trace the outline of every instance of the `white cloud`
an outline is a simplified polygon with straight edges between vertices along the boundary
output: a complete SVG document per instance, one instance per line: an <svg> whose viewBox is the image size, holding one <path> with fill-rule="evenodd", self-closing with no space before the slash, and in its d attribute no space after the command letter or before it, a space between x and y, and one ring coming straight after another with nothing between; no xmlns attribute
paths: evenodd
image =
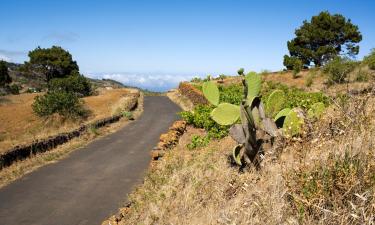
<svg viewBox="0 0 375 225"><path fill-rule="evenodd" d="M124 85L133 86L154 91L166 91L170 89L174 88L178 86L179 82L184 81L190 80L190 79L195 76L191 75L186 75L164 74L144 74L138 73L140 74L132 73L115 73L111 74L93 75L91 77L111 79L118 81L124 84Z"/></svg>
<svg viewBox="0 0 375 225"><path fill-rule="evenodd" d="M4 55L0 54L0 60L5 60L3 61L11 62L11 59L8 57Z"/></svg>

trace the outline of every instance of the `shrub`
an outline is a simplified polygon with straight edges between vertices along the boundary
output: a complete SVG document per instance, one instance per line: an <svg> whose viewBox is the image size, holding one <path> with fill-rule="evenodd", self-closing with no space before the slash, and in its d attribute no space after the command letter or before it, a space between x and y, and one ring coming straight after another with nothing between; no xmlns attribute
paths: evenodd
<svg viewBox="0 0 375 225"><path fill-rule="evenodd" d="M191 143L187 144L187 148L191 150L199 147L203 147L207 146L210 140L211 139L207 136L205 136L193 135L192 140L191 138Z"/></svg>
<svg viewBox="0 0 375 225"><path fill-rule="evenodd" d="M369 73L361 68L360 68L357 73L355 79L355 81L360 82L367 82L369 79L369 75L370 77Z"/></svg>
<svg viewBox="0 0 375 225"><path fill-rule="evenodd" d="M294 61L293 70L293 78L297 78L298 76L298 75L302 69L303 68L303 64L301 60L297 59Z"/></svg>
<svg viewBox="0 0 375 225"><path fill-rule="evenodd" d="M321 92L306 92L300 89L293 87L289 87L283 84L268 81L270 82L263 83L263 87L261 93L263 102L266 102L270 94L275 90L282 90L285 94L286 98L285 101L284 108L293 108L297 107L305 110L309 110L315 103L322 102L327 107L330 103L329 98Z"/></svg>
<svg viewBox="0 0 375 225"><path fill-rule="evenodd" d="M194 83L198 83L202 82L202 79L198 77L193 77L195 78L192 78L190 82Z"/></svg>
<svg viewBox="0 0 375 225"><path fill-rule="evenodd" d="M364 58L364 63L368 65L371 70L375 70L375 49L372 49L370 54Z"/></svg>
<svg viewBox="0 0 375 225"><path fill-rule="evenodd" d="M306 87L311 87L313 83L313 81L315 77L315 73L311 72L307 75L307 76L305 80L305 83Z"/></svg>
<svg viewBox="0 0 375 225"><path fill-rule="evenodd" d="M76 94L67 92L59 91L55 91L53 92L49 92L42 96L36 96L33 104L32 105L33 110L38 116L45 117L52 115L56 113L63 117L68 118L80 118L88 116L88 110L84 109L82 101L78 98Z"/></svg>
<svg viewBox="0 0 375 225"><path fill-rule="evenodd" d="M89 96L92 95L92 89L91 84L88 80L88 79L81 75L77 73L64 78L58 78L52 79L49 83L49 91L62 91L67 92L74 93L81 97L85 96Z"/></svg>
<svg viewBox="0 0 375 225"><path fill-rule="evenodd" d="M328 84L331 85L337 83L342 83L346 81L349 74L355 69L356 63L348 58L336 57L328 63L323 67L323 72L327 75L328 79Z"/></svg>
<svg viewBox="0 0 375 225"><path fill-rule="evenodd" d="M229 126L223 126L216 123L210 116L210 114L214 107L213 106L203 105L199 105L195 107L193 112L186 111L180 113L181 117L189 124L192 125L197 128L201 128L205 129L208 133L209 138L220 138L224 137L228 134Z"/></svg>
<svg viewBox="0 0 375 225"><path fill-rule="evenodd" d="M0 87L5 85L11 83L12 81L11 77L9 76L7 63L5 61L1 60L0 61Z"/></svg>
<svg viewBox="0 0 375 225"><path fill-rule="evenodd" d="M10 93L14 95L15 95L19 94L20 88L17 84L13 84L8 87Z"/></svg>

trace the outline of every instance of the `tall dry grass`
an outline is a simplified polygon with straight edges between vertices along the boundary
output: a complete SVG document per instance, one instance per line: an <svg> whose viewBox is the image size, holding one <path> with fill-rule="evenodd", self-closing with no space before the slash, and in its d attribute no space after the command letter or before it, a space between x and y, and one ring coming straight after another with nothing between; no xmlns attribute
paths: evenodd
<svg viewBox="0 0 375 225"><path fill-rule="evenodd" d="M331 107L320 121L316 122L304 139L288 143L281 153L276 156L268 154L262 164L262 169L239 172L237 167L232 167L228 158L235 143L231 138L227 137L221 140L212 141L207 147L195 150L189 150L185 147L193 134L201 131L190 128L180 141L179 145L165 156L147 176L144 181L129 197L131 206L119 224L315 224L374 224L375 216L375 148L373 139L375 132L375 97L369 95L344 100Z"/></svg>

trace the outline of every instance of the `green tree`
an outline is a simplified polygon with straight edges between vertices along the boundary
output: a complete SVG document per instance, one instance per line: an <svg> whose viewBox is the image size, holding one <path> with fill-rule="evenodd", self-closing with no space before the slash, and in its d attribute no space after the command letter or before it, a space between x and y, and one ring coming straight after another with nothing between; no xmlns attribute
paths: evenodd
<svg viewBox="0 0 375 225"><path fill-rule="evenodd" d="M352 24L350 19L346 19L343 15L337 14L331 15L329 12L325 11L317 15L312 17L310 22L304 21L302 26L295 31L295 38L287 42L287 44L290 56L286 55L284 57L284 64L286 67L290 67L289 62L299 59L303 62L304 66L310 66L313 62L318 68L336 56L340 54L352 57L359 53L359 48L358 43L362 40L362 36L357 25Z"/></svg>
<svg viewBox="0 0 375 225"><path fill-rule="evenodd" d="M30 51L28 55L30 59L28 63L29 64L36 69L38 69L44 75L47 82L54 78L62 78L66 77L71 74L75 71L79 71L79 68L76 62L77 61L73 61L72 56L69 52L60 47L56 46L52 46L51 48L41 48L39 47L31 51Z"/></svg>
<svg viewBox="0 0 375 225"><path fill-rule="evenodd" d="M80 97L86 96L90 96L92 93L92 89L90 81L86 78L78 73L79 72L74 72L73 74L65 78L55 78L50 81L48 85L49 92L50 91L62 91L76 94Z"/></svg>
<svg viewBox="0 0 375 225"><path fill-rule="evenodd" d="M11 83L12 80L10 76L9 76L7 63L5 61L1 60L0 63L0 87L2 87L6 85L7 84Z"/></svg>

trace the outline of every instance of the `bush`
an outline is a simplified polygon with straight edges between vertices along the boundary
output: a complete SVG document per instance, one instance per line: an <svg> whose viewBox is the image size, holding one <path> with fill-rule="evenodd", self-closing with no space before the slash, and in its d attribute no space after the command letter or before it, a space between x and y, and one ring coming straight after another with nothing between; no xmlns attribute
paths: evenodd
<svg viewBox="0 0 375 225"><path fill-rule="evenodd" d="M331 85L337 83L342 83L346 81L348 77L349 74L354 70L356 66L356 62L353 61L347 58L337 57L336 57L328 63L323 67L323 72L327 75L328 79L328 84Z"/></svg>
<svg viewBox="0 0 375 225"><path fill-rule="evenodd" d="M204 105L200 105L196 107L195 108L193 112L186 111L180 113L181 117L189 124L192 125L197 128L201 128L205 129L208 133L208 137L211 138L216 138L218 139L224 137L228 134L229 126L223 126L216 123L210 116L210 114L214 107L212 106Z"/></svg>
<svg viewBox="0 0 375 225"><path fill-rule="evenodd" d="M297 78L298 76L298 75L302 69L303 68L303 64L301 60L298 59L294 61L293 70L293 78Z"/></svg>
<svg viewBox="0 0 375 225"><path fill-rule="evenodd" d="M285 67L289 70L294 70L296 69L297 71L299 67L300 69L298 70L301 70L303 66L303 62L299 59L296 57L286 55L285 54L283 63Z"/></svg>
<svg viewBox="0 0 375 225"><path fill-rule="evenodd" d="M315 77L315 73L311 72L307 75L305 82L306 87L311 87L313 83L313 81Z"/></svg>
<svg viewBox="0 0 375 225"><path fill-rule="evenodd" d="M363 68L360 68L357 73L356 78L355 76L355 81L360 82L367 82L369 79L370 75L367 71L363 70L361 69Z"/></svg>
<svg viewBox="0 0 375 225"><path fill-rule="evenodd" d="M58 113L61 116L67 118L80 118L88 116L88 111L84 107L82 101L78 98L76 94L67 92L59 91L55 91L53 92L49 92L42 96L36 96L33 104L32 105L33 110L38 116L45 117Z"/></svg>
<svg viewBox="0 0 375 225"><path fill-rule="evenodd" d="M285 103L283 107L286 108L293 108L297 107L301 108L305 110L309 110L315 103L321 102L327 106L330 104L329 98L321 92L306 92L300 89L293 87L289 87L283 84L268 81L270 82L263 83L262 92L261 90L262 100L265 102L273 91L277 89L284 91L286 98Z"/></svg>
<svg viewBox="0 0 375 225"><path fill-rule="evenodd" d="M193 135L191 142L192 143L187 144L187 148L191 150L199 147L203 147L207 146L210 140L211 139L207 136L202 136L204 137L197 135Z"/></svg>
<svg viewBox="0 0 375 225"><path fill-rule="evenodd" d="M198 77L193 77L195 78L192 78L190 82L194 83L198 83L202 82L202 79Z"/></svg>
<svg viewBox="0 0 375 225"><path fill-rule="evenodd" d="M92 89L91 84L88 80L88 79L83 76L79 74L74 74L64 78L56 78L51 80L48 85L49 85L49 91L62 91L76 94L80 97L93 95L92 94Z"/></svg>
<svg viewBox="0 0 375 225"><path fill-rule="evenodd" d="M368 65L371 70L375 70L375 49L372 49L370 54L364 58L364 63Z"/></svg>
<svg viewBox="0 0 375 225"><path fill-rule="evenodd" d="M14 95L15 95L19 94L20 88L17 84L13 84L8 87L10 93Z"/></svg>

